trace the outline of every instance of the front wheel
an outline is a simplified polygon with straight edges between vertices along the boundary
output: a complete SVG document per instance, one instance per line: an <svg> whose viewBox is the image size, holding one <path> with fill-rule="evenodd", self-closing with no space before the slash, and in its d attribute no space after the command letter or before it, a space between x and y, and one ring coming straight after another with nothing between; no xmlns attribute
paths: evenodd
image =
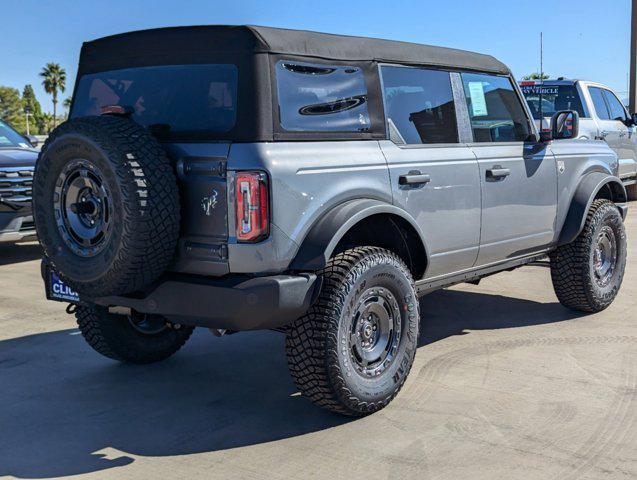
<svg viewBox="0 0 637 480"><path fill-rule="evenodd" d="M588 213L583 230L574 241L558 248L550 256L551 276L555 292L561 304L574 310L589 312L598 312L606 308L612 303L618 292L622 282L626 263L626 237L623 222L618 210L612 202L604 199L599 199L594 201Z"/></svg>
<svg viewBox="0 0 637 480"><path fill-rule="evenodd" d="M324 284L319 298L306 315L295 321L287 333L286 350L290 372L301 393L320 406L337 413L353 416L360 416L380 410L392 400L403 386L415 356L419 329L419 307L412 277L402 260L390 251L374 247L358 247L336 255L320 273Z"/></svg>
<svg viewBox="0 0 637 480"><path fill-rule="evenodd" d="M157 362L165 359L178 351L188 339L192 333L193 327L172 324L160 315L142 314L134 312L130 315L119 315L110 313L106 308L93 305L80 305L75 313L79 329L89 345L99 353L109 358L126 363L145 364Z"/></svg>

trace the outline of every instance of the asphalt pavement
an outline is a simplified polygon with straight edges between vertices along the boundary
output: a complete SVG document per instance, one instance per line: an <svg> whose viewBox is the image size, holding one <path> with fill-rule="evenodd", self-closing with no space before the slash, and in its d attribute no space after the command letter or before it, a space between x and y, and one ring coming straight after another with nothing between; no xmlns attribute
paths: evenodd
<svg viewBox="0 0 637 480"><path fill-rule="evenodd" d="M104 479L211 478L228 479L499 479L637 479L637 204L633 203L628 219L629 259L623 286L613 306L594 316L572 312L557 304L546 265L529 266L487 278L478 286L462 285L423 297L420 346L409 380L397 398L383 411L362 419L348 419L322 411L298 394L287 372L283 335L275 332L243 333L217 338L204 329L197 332L181 352L163 363L149 366L124 366L97 355L83 340L63 304L45 301L39 271L39 246L32 244L0 248L0 477L37 478L72 476Z"/></svg>

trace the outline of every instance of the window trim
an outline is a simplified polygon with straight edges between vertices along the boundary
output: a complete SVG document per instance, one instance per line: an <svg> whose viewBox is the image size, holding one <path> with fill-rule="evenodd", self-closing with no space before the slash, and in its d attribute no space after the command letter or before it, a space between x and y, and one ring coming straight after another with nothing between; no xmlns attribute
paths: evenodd
<svg viewBox="0 0 637 480"><path fill-rule="evenodd" d="M385 127L386 135L385 139L391 142L398 148L407 149L413 149L433 147L447 147L466 146L461 135L460 121L458 108L457 95L454 84L453 75L456 71L445 68L430 66L418 66L381 62L377 62L377 68L382 102L383 118ZM456 129L458 137L458 142L448 143L431 143L409 144L400 145L392 141L390 137L390 131L388 123L387 108L385 94L385 87L382 72L382 66L424 70L433 70L445 72L449 74L454 102L456 119Z"/></svg>

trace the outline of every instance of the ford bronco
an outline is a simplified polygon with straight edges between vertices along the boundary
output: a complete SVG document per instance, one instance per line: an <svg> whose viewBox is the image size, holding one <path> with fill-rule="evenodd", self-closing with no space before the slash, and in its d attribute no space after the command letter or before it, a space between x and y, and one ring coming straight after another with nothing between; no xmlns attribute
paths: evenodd
<svg viewBox="0 0 637 480"><path fill-rule="evenodd" d="M194 327L206 327L219 334L270 328L284 332L290 372L301 393L331 411L354 416L375 412L389 403L403 386L416 354L420 320L419 295L521 266L549 256L554 290L563 306L585 312L598 312L611 304L621 285L626 259L626 190L617 176L617 155L602 141L576 141L579 117L575 111L556 111L550 132L539 132L509 68L491 56L456 50L393 41L251 26L201 26L138 31L95 40L83 45L69 120L50 134L37 162L34 184L35 222L44 251L43 274L49 299L67 301L86 340L99 353L122 362L147 363L169 358L187 341Z"/></svg>

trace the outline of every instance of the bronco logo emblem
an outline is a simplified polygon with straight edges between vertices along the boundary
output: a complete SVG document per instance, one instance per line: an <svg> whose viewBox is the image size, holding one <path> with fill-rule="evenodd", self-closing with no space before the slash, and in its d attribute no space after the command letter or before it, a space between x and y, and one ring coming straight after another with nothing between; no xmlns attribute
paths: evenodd
<svg viewBox="0 0 637 480"><path fill-rule="evenodd" d="M206 216L211 216L211 211L215 208L217 204L217 200L218 192L216 189L212 189L211 196L202 198L201 205L203 210Z"/></svg>

